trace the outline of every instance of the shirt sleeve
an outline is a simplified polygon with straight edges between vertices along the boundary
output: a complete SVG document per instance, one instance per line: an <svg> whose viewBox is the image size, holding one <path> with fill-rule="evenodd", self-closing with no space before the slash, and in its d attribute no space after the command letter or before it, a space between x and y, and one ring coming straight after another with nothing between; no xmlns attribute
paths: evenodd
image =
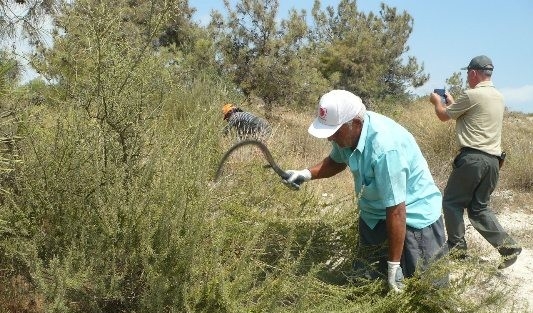
<svg viewBox="0 0 533 313"><path fill-rule="evenodd" d="M450 117L451 118L455 120L461 116L466 112L472 107L472 105L469 98L467 93L466 92L462 94L461 94L456 102L448 106L446 111L447 113Z"/></svg>
<svg viewBox="0 0 533 313"><path fill-rule="evenodd" d="M374 163L374 171L377 189L383 200L383 206L388 207L393 206L406 201L408 164L404 156L396 150L391 150L381 155Z"/></svg>

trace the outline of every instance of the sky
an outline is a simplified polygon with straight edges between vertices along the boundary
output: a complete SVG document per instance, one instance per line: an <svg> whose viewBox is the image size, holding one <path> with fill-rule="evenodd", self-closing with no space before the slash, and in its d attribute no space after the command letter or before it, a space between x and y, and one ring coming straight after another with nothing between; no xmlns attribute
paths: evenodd
<svg viewBox="0 0 533 313"><path fill-rule="evenodd" d="M423 86L416 89L415 93L420 95L429 94L433 89L445 87L445 81L455 72L461 72L463 79L466 83L466 72L459 69L467 66L470 60L477 55L486 55L491 58L495 67L492 78L495 85L503 94L509 110L533 114L533 1L527 0L500 1L494 0L449 0L445 1L425 0L390 0L386 1L368 0L357 0L358 10L367 13L371 11L378 14L381 1L401 12L405 11L414 18L412 33L408 42L409 50L406 55L416 57L419 63L424 65L425 73L430 74L430 80ZM196 9L194 19L204 25L210 18L210 12L215 9L224 14L223 0L190 0L189 5ZM285 17L290 9L306 10L309 17L314 0L281 0L278 15L280 19ZM337 7L339 0L321 0L322 8L329 6ZM230 3L235 4L237 0L230 0Z"/></svg>

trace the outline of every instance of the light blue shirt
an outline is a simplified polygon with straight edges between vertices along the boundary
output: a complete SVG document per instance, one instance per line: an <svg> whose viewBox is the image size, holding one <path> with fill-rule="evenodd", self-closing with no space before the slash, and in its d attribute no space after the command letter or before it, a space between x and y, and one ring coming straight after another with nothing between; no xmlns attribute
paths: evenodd
<svg viewBox="0 0 533 313"><path fill-rule="evenodd" d="M406 224L416 229L420 229L432 224L441 216L442 196L431 175L428 165L419 148L413 136L403 127L391 119L387 117L374 112L367 112L364 121L360 138L355 151L350 148L342 148L333 142L333 148L329 157L336 162L348 164L354 178L355 190L358 196L358 207L360 211L360 216L367 225L373 229L379 221L386 219L386 208L405 202L406 206Z"/></svg>

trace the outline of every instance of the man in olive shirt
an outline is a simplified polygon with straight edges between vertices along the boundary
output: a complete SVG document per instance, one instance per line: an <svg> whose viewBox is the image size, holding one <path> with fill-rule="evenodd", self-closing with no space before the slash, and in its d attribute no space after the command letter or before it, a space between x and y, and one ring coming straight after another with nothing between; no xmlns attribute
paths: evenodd
<svg viewBox="0 0 533 313"><path fill-rule="evenodd" d="M502 158L501 137L503 117L505 106L502 94L494 87L491 78L494 67L491 60L483 55L473 58L467 68L467 80L471 89L465 91L456 102L450 94L446 94L446 103L441 103L441 97L435 93L430 94L430 101L434 106L437 117L444 122L452 119L456 120L456 140L461 148L459 153L453 161L453 168L443 195L443 210L448 237L448 244L450 249L458 249L460 256L466 256L465 227L463 217L465 207L473 227L502 255L502 262L498 268L503 269L513 264L522 250L501 226L496 216L488 206L490 197L496 186L499 178L499 163Z"/></svg>

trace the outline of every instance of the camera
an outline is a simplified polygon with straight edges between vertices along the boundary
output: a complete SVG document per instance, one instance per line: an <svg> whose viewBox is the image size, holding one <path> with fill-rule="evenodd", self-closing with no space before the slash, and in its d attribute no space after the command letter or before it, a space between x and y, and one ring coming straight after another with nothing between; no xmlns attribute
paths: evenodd
<svg viewBox="0 0 533 313"><path fill-rule="evenodd" d="M447 91L444 89L434 89L434 93L437 93L441 98L441 103L447 103L447 96L445 92Z"/></svg>

